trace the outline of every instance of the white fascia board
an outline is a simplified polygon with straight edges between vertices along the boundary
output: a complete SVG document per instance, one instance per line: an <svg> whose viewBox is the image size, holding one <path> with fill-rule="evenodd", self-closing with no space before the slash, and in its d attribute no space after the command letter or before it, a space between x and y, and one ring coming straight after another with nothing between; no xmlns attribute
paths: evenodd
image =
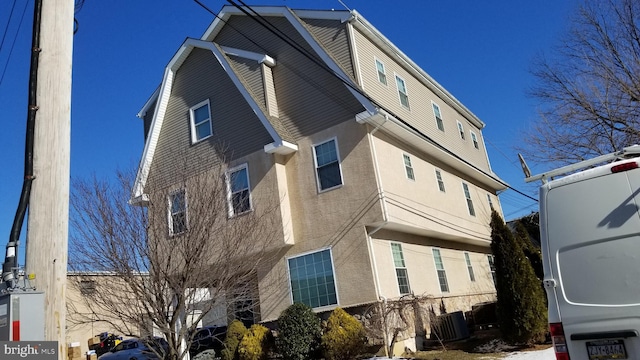
<svg viewBox="0 0 640 360"><path fill-rule="evenodd" d="M264 146L265 153L274 154L287 155L298 151L298 145L290 143L285 141L281 141L280 143L273 142Z"/></svg>
<svg viewBox="0 0 640 360"><path fill-rule="evenodd" d="M452 107L453 107L471 121L474 125L480 129L484 128L485 124L464 105L406 55L389 40L360 14L353 9L354 20L351 22L362 31L371 34L370 39L383 48L387 48L389 54L396 57L406 64L407 70L413 74L417 79L422 80L423 84L433 91Z"/></svg>
<svg viewBox="0 0 640 360"><path fill-rule="evenodd" d="M235 48L224 46L219 46L227 55L231 55L247 59L253 60L261 64L263 63L270 67L275 67L276 63L275 59L268 55L264 54L257 53Z"/></svg>
<svg viewBox="0 0 640 360"><path fill-rule="evenodd" d="M324 20L337 20L343 22L348 21L352 16L351 12L347 10L299 10L293 9L292 11L298 16L302 18L308 18Z"/></svg>
<svg viewBox="0 0 640 360"><path fill-rule="evenodd" d="M151 106L152 103L157 99L160 92L161 86L160 84L154 91L150 97L146 102L142 108L138 113L136 116L141 119L145 116Z"/></svg>

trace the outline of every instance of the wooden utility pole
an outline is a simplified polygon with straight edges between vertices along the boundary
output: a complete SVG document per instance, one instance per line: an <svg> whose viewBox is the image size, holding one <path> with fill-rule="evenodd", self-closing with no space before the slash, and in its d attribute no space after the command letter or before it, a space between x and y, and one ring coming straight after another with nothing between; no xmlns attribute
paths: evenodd
<svg viewBox="0 0 640 360"><path fill-rule="evenodd" d="M35 285L38 291L45 291L45 341L59 341L59 360L66 360L66 286L68 239L69 190L70 166L70 124L72 57L74 18L74 0L41 0L40 54L37 75L37 112L35 126L34 149L34 177L29 204L26 249L26 273L35 275Z"/></svg>

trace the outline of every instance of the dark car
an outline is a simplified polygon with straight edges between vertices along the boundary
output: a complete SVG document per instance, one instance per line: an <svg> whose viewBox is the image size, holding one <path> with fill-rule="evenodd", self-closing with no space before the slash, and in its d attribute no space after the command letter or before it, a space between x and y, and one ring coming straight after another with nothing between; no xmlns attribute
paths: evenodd
<svg viewBox="0 0 640 360"><path fill-rule="evenodd" d="M224 347L223 343L225 339L227 330L227 326L210 326L197 329L194 335L193 334L191 345L189 351L190 355L193 356L205 350L212 349L215 351L216 356L220 355L221 351Z"/></svg>
<svg viewBox="0 0 640 360"><path fill-rule="evenodd" d="M168 353L168 344L165 339L158 337L149 338L128 339L121 342L106 353L100 356L98 360L160 360L165 358Z"/></svg>

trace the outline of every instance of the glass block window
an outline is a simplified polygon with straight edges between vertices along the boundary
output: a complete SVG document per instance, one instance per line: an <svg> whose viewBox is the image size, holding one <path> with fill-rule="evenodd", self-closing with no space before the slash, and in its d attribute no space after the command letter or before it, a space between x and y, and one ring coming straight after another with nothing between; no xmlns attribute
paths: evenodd
<svg viewBox="0 0 640 360"><path fill-rule="evenodd" d="M442 192L445 192L445 185L442 178L441 171L436 169L435 172L439 190Z"/></svg>
<svg viewBox="0 0 640 360"><path fill-rule="evenodd" d="M395 80L396 78L396 83L400 100L400 102L404 107L409 108L409 104L407 88L404 79L403 79L396 75Z"/></svg>
<svg viewBox="0 0 640 360"><path fill-rule="evenodd" d="M322 191L334 188L342 185L342 177L336 139L332 139L318 145L314 146L314 150L316 169L316 173L319 191Z"/></svg>
<svg viewBox="0 0 640 360"><path fill-rule="evenodd" d="M379 82L385 85L387 85L387 82L385 69L384 65L380 60L376 59L375 58L375 62L378 76Z"/></svg>
<svg viewBox="0 0 640 360"><path fill-rule="evenodd" d="M415 180L414 171L412 167L411 160L410 156L406 154L403 154L403 158L406 174L407 178L411 180Z"/></svg>
<svg viewBox="0 0 640 360"><path fill-rule="evenodd" d="M471 216L475 216L475 212L472 199L470 193L468 185L465 183L463 183L463 189L466 200L468 211Z"/></svg>
<svg viewBox="0 0 640 360"><path fill-rule="evenodd" d="M436 121L437 127L440 131L445 131L442 117L439 106L437 104L433 103L432 104L433 110Z"/></svg>
<svg viewBox="0 0 640 360"><path fill-rule="evenodd" d="M468 252L464 252L465 261L467 266L470 281L475 282L475 276L469 253Z"/></svg>
<svg viewBox="0 0 640 360"><path fill-rule="evenodd" d="M289 276L291 283L292 298L294 303L303 303L313 308L338 304L331 250L324 250L288 259Z"/></svg>
<svg viewBox="0 0 640 360"><path fill-rule="evenodd" d="M229 216L232 216L244 213L250 211L252 208L251 202L249 178L247 165L244 164L240 166L229 170L227 174Z"/></svg>
<svg viewBox="0 0 640 360"><path fill-rule="evenodd" d="M403 255L402 248L401 244L397 243L391 243L392 252L400 294L408 294L411 292L409 283L408 274Z"/></svg>
<svg viewBox="0 0 640 360"><path fill-rule="evenodd" d="M447 280L446 273L442 259L439 249L433 248L432 251L437 272L437 274L441 292L449 292L448 284Z"/></svg>
<svg viewBox="0 0 640 360"><path fill-rule="evenodd" d="M196 143L205 139L212 135L212 129L210 108L210 104L208 99L190 108L190 114L191 136L192 143Z"/></svg>
<svg viewBox="0 0 640 360"><path fill-rule="evenodd" d="M171 193L168 198L169 206L169 231L171 235L181 234L187 230L187 216L186 193L185 189L181 189Z"/></svg>

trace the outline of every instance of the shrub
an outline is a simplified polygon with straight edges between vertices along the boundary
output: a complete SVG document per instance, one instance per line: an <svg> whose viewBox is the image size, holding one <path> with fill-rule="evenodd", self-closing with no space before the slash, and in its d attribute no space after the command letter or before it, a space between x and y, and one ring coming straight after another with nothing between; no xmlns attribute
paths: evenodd
<svg viewBox="0 0 640 360"><path fill-rule="evenodd" d="M246 328L242 322L236 319L231 322L228 327L226 337L224 343L224 348L221 352L222 360L232 360L237 359L237 350L241 340L247 332Z"/></svg>
<svg viewBox="0 0 640 360"><path fill-rule="evenodd" d="M312 358L317 355L320 348L321 324L320 320L307 305L300 303L295 303L285 310L278 319L278 335L276 339L276 344L278 351L285 360L300 360Z"/></svg>
<svg viewBox="0 0 640 360"><path fill-rule="evenodd" d="M273 340L271 332L268 328L258 324L254 324L249 329L240 342L238 349L238 356L239 360L266 360L269 352L272 346Z"/></svg>
<svg viewBox="0 0 640 360"><path fill-rule="evenodd" d="M365 342L365 335L363 326L359 321L340 308L336 308L331 314L328 319L322 339L322 345L326 360L349 360L355 358L360 352L364 346Z"/></svg>

